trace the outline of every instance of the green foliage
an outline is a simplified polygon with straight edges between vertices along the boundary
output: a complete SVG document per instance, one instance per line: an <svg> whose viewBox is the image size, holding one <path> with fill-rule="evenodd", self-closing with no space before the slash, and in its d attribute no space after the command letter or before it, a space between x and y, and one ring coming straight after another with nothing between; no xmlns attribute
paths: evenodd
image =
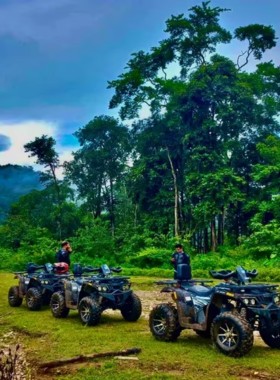
<svg viewBox="0 0 280 380"><path fill-rule="evenodd" d="M47 237L37 237L33 244L31 244L28 241L22 242L21 246L17 251L9 250L0 250L0 270L9 270L20 271L25 270L28 262L33 262L39 265L42 265L48 262L53 263L55 260L55 253L59 248L57 242Z"/></svg>
<svg viewBox="0 0 280 380"><path fill-rule="evenodd" d="M132 257L129 261L133 266L141 268L150 268L161 267L166 269L170 268L170 266L171 254L169 250L163 249L151 248L147 248L139 253L137 256Z"/></svg>
<svg viewBox="0 0 280 380"><path fill-rule="evenodd" d="M119 108L121 120L134 119L130 128L115 118L105 115L97 116L73 134L78 138L80 149L73 154L73 161L63 164L67 180L59 181L56 172L60 165L59 157L55 149L55 139L44 135L25 145L25 149L45 170L40 177L46 188L41 191L35 190L24 196L11 206L5 222L0 228L0 243L7 267L25 265L26 260L50 260L62 239L70 240L73 247L72 260L97 265L106 262L111 265L119 264L151 270L172 274L170 259L175 243L180 241L191 256L193 271L204 275L210 269L226 269L241 265L252 268L255 260L261 269L279 265L280 189L280 147L279 130L280 99L279 95L280 67L271 62L257 63L255 70L246 72L245 68L251 58L260 60L268 50L276 46L275 30L270 26L255 24L239 27L232 31L223 28L220 17L229 10L214 6L208 1L192 7L187 15L172 16L166 21L166 37L148 52L140 51L132 54L124 72L115 80L110 82L108 87L115 90L109 108ZM234 59L217 54L217 45L233 43L233 38L247 44L247 50ZM149 107L152 115L141 121L138 114L144 105ZM178 75L168 76L168 68L174 64L180 67ZM0 201L0 214L7 212L2 203L10 199L6 192ZM9 259L10 255L16 258L14 265ZM270 276L264 271L263 279ZM80 204L75 204L75 194ZM75 191L69 186L75 184Z"/></svg>
<svg viewBox="0 0 280 380"><path fill-rule="evenodd" d="M245 247L254 257L259 258L265 257L269 259L280 259L280 226L278 222L273 219L271 222L265 225L261 223L257 222L252 222L252 233L244 242Z"/></svg>
<svg viewBox="0 0 280 380"><path fill-rule="evenodd" d="M92 226L87 226L83 229L79 229L76 237L71 238L71 246L73 247L73 251L77 256L72 255L82 261L84 256L86 260L95 260L99 259L99 262L105 263L106 262L111 265L119 260L120 255L116 252L115 247L114 241L110 232L108 225L99 223Z"/></svg>
<svg viewBox="0 0 280 380"><path fill-rule="evenodd" d="M18 201L20 197L27 194L34 189L38 189L43 188L39 181L39 173L34 171L33 168L24 166L14 165L0 165L0 223L6 219L11 205L12 204Z"/></svg>

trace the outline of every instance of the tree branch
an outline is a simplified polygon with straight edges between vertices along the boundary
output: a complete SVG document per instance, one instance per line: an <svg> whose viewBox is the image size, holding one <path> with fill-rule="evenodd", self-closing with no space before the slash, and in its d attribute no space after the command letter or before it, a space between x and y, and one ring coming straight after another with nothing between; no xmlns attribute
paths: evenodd
<svg viewBox="0 0 280 380"><path fill-rule="evenodd" d="M38 368L41 369L49 369L70 364L79 362L83 362L97 358L109 357L123 355L121 356L128 355L139 354L142 350L138 348L133 348L126 350L113 352L99 353L87 355L82 355L75 357L67 359L63 359L49 362L46 362L39 364Z"/></svg>
<svg viewBox="0 0 280 380"><path fill-rule="evenodd" d="M242 69L242 68L248 64L250 55L251 55L253 51L249 46L248 50L241 54L238 58L237 62L238 70ZM246 54L247 53L246 59L245 63L240 66L239 65L239 59Z"/></svg>

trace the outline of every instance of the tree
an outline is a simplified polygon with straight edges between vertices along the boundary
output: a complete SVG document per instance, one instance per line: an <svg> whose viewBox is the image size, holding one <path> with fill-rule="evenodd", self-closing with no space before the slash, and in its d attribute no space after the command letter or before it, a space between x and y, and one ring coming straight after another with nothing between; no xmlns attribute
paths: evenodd
<svg viewBox="0 0 280 380"><path fill-rule="evenodd" d="M150 107L155 131L159 120L167 123L168 128L164 130L163 134L170 132L174 138L174 144L181 152L185 164L180 176L186 176L182 199L191 208L191 219L188 226L194 235L193 244L200 250L206 251L208 246L208 229L210 224L212 251L216 250L217 243L216 228L218 223L218 240L222 245L227 209L239 205L244 198L243 188L244 182L242 168L232 165L238 161L238 154L246 149L250 139L256 142L267 132L274 133L280 128L274 117L279 110L275 96L279 90L276 79L280 70L272 64L259 65L253 75L243 71L251 56L258 60L262 58L263 53L276 45L275 32L272 27L255 24L238 28L232 33L222 28L219 22L220 15L227 10L219 7L212 8L209 1L191 8L189 18L183 15L173 16L166 22L168 37L162 41L148 53L142 51L132 54L133 58L128 62L127 71L116 80L110 82L108 87L116 90L110 102L110 108L120 107L120 115L122 119L137 117L144 103ZM248 41L248 49L243 55L246 61L241 64L242 56L237 57L237 63L216 53L217 45L231 43L233 38L243 41ZM169 147L166 148L173 177L175 198L174 206L175 226L177 225L178 193L177 182L178 170L173 163ZM168 79L168 65L176 62L180 67L180 74Z"/></svg>
<svg viewBox="0 0 280 380"><path fill-rule="evenodd" d="M10 165L6 165L0 166L0 223L5 221L9 211L11 204L19 200L20 197L28 193L34 189L41 189L42 187L39 180L39 173L35 171L32 167L21 166L17 165Z"/></svg>
<svg viewBox="0 0 280 380"><path fill-rule="evenodd" d="M36 164L43 165L46 171L41 173L40 178L41 182L46 186L54 186L57 198L57 202L59 210L58 221L59 238L62 240L62 231L63 227L62 225L63 221L62 208L61 185L61 181L58 180L57 175L57 170L60 166L59 157L57 153L54 148L56 141L51 137L46 136L45 134L40 137L36 137L35 140L24 145L25 152L31 153L29 157L36 157Z"/></svg>
<svg viewBox="0 0 280 380"><path fill-rule="evenodd" d="M115 225L115 208L116 204L115 193L115 188L116 182L122 178L127 166L127 162L131 148L129 137L128 128L120 123L117 119L107 116L96 117L85 126L74 133L82 148L73 154L73 161L65 165L65 169L67 176L77 187L78 192L81 199L85 200L89 210L93 213L94 218L99 218L103 210L108 211L110 218L112 233L114 235Z"/></svg>

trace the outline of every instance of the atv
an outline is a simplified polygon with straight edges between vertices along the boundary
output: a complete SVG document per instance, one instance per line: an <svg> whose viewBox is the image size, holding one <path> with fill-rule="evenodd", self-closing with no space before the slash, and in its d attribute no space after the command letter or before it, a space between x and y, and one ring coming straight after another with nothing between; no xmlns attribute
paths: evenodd
<svg viewBox="0 0 280 380"><path fill-rule="evenodd" d="M253 346L254 336L253 331L259 331L261 337L266 344L272 348L280 349L280 310L279 295L277 291L278 285L249 284L258 274L257 270L247 271L240 266L234 271L223 270L209 272L214 279L223 280L223 282L211 288L206 284L213 281L191 279L191 266L184 264L178 265L176 280L158 281L158 285L166 285L160 292L170 292L175 305L171 303L157 305L151 312L149 318L150 331L157 340L164 341L173 341L177 339L183 329L193 329L198 335L206 338L211 337L214 346L225 355L235 357L241 357L249 353Z"/></svg>
<svg viewBox="0 0 280 380"><path fill-rule="evenodd" d="M106 265L103 265L99 268L91 268L92 272L96 272L95 276L84 278L80 264L75 264L73 274L81 278L65 279L61 281L64 283L64 290L53 294L50 302L52 314L56 318L64 318L68 316L70 309L79 311L79 315L81 320L84 325L93 326L98 324L103 311L107 309L120 310L123 317L128 321L134 322L140 318L142 311L142 307L140 299L136 296L130 288L132 284L128 281L129 277L121 277L113 276L112 273L119 273L123 270L120 268L110 268Z"/></svg>
<svg viewBox="0 0 280 380"><path fill-rule="evenodd" d="M10 287L8 294L8 299L10 307L20 307L25 296L28 309L32 311L36 311L40 310L42 305L48 305L51 299L51 295L61 287L60 278L68 276L68 272L69 266L65 263L57 263L53 265L49 263L41 266L33 263L28 263L26 271L20 272L14 272L15 276L14 278L19 280L19 285Z"/></svg>

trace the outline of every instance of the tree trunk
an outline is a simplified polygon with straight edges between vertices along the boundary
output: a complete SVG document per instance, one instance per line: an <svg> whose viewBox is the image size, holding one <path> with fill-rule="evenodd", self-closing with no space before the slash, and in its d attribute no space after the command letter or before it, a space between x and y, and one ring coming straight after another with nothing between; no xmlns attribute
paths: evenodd
<svg viewBox="0 0 280 380"><path fill-rule="evenodd" d="M212 247L211 248L213 252L216 252L216 244L217 246L216 237L216 231L215 218L211 223L211 243Z"/></svg>
<svg viewBox="0 0 280 380"><path fill-rule="evenodd" d="M62 211L62 203L61 198L60 189L56 176L55 172L55 168L51 164L49 165L51 170L54 182L55 187L57 194L58 203L59 211L59 225L58 230L59 228L59 232L60 242L62 239L62 218L63 220Z"/></svg>
<svg viewBox="0 0 280 380"><path fill-rule="evenodd" d="M218 245L222 245L222 214L219 214L218 217Z"/></svg>
<svg viewBox="0 0 280 380"><path fill-rule="evenodd" d="M184 192L182 189L180 192L180 199L181 207L180 207L182 223L182 228L185 232L186 228L186 216L184 210L185 203L184 198Z"/></svg>
<svg viewBox="0 0 280 380"><path fill-rule="evenodd" d="M114 207L114 203L113 186L113 182L111 178L110 179L110 190L111 206L111 224L112 232L112 236L114 239L115 231L115 222Z"/></svg>
<svg viewBox="0 0 280 380"><path fill-rule="evenodd" d="M208 233L208 228L205 228L204 231L204 241L205 253L208 253L209 252L209 248Z"/></svg>
<svg viewBox="0 0 280 380"><path fill-rule="evenodd" d="M134 215L134 227L138 226L137 225L137 210L138 206L136 202L135 206Z"/></svg>
<svg viewBox="0 0 280 380"><path fill-rule="evenodd" d="M174 168L172 160L170 156L168 148L166 148L168 157L170 164L173 178L174 184L174 219L175 231L175 235L176 237L179 236L179 229L178 210L178 190L176 173Z"/></svg>

